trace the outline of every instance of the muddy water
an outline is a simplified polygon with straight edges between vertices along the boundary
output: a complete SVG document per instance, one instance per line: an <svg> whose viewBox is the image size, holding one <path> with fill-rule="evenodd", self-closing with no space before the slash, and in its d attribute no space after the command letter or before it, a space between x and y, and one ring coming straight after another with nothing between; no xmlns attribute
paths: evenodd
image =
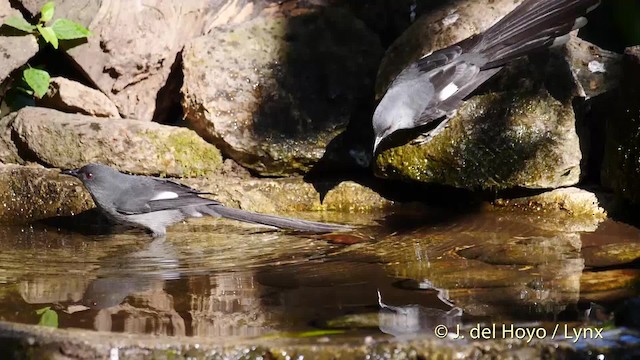
<svg viewBox="0 0 640 360"><path fill-rule="evenodd" d="M42 322L42 309L49 307L57 316L57 327L169 335L241 337L256 336L294 336L317 330L336 330L363 335L386 333L399 336L433 332L435 325L469 324L479 322L581 321L591 301L610 309L636 294L640 273L634 261L640 256L640 230L608 220L602 223L592 219L572 220L556 216L539 216L485 210L471 215L441 216L435 221L432 213L406 215L336 215L330 220L362 224L354 236L321 236L277 231L220 220L204 219L173 227L165 239L154 240L135 231L117 235L86 235L45 226L0 228L0 320L31 324Z"/></svg>

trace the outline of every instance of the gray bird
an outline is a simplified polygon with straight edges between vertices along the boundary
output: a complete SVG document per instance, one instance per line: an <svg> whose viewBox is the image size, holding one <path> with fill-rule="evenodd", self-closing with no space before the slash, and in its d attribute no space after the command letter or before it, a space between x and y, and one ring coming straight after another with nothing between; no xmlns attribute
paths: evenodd
<svg viewBox="0 0 640 360"><path fill-rule="evenodd" d="M154 237L165 236L166 227L190 217L200 217L207 215L295 230L320 233L349 230L351 227L344 225L316 222L257 213L226 207L218 201L202 197L205 193L170 180L152 177L125 174L103 164L88 164L79 169L61 172L79 178L91 195L96 205L105 215L116 223L149 230Z"/></svg>
<svg viewBox="0 0 640 360"><path fill-rule="evenodd" d="M569 32L585 25L587 21L583 16L600 4L600 0L525 0L520 5L483 33L477 34L449 47L436 51L412 63L397 75L379 103L373 115L374 143L374 154L383 140L398 130L416 128L444 120L426 135L427 139L435 135L446 126L448 119L453 116L467 96L502 69L504 65L513 60L539 50L564 44L569 40Z"/></svg>

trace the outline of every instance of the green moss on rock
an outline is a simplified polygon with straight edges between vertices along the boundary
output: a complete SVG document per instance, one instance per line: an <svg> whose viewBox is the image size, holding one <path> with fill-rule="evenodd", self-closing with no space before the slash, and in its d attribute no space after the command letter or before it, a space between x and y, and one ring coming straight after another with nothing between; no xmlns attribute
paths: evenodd
<svg viewBox="0 0 640 360"><path fill-rule="evenodd" d="M558 102L547 93L497 93L478 96L465 103L458 113L450 122L448 128L425 144L407 144L384 151L376 159L375 175L382 177L442 184L471 189L504 189L516 187L543 188L573 185L579 181L581 156L579 143L574 125L575 121L571 105Z"/></svg>
<svg viewBox="0 0 640 360"><path fill-rule="evenodd" d="M157 160L162 163L166 163L168 167L174 166L179 168L175 171L179 173L184 177L195 177L208 176L216 172L221 168L223 160L220 151L214 146L207 143L196 134L189 130L180 129L170 133L166 136L161 136L149 130L142 134L153 143L157 148ZM160 174L166 176L167 172Z"/></svg>

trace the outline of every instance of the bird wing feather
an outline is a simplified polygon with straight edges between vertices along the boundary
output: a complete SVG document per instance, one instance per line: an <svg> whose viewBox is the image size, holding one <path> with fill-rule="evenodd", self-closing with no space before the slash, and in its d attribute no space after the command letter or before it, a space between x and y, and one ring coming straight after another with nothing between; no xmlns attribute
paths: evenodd
<svg viewBox="0 0 640 360"><path fill-rule="evenodd" d="M125 190L126 194L116 197L120 200L114 205L119 213L130 215L173 209L178 209L189 206L208 205L220 205L218 201L201 197L200 195L209 194L169 180L157 178L148 178L143 181L136 182ZM158 195L172 193L176 196L160 196Z"/></svg>
<svg viewBox="0 0 640 360"><path fill-rule="evenodd" d="M433 96L428 99L424 99L426 103L424 109L415 120L415 126L424 126L449 114L458 108L461 104L462 99L472 92L476 88L481 84L476 81L480 72L480 66L475 62L460 58L461 55L459 46L453 46L434 53L421 59L416 63L418 68L422 73L423 81L433 86ZM464 93L465 95L461 97L459 93ZM477 63L481 63L480 59Z"/></svg>

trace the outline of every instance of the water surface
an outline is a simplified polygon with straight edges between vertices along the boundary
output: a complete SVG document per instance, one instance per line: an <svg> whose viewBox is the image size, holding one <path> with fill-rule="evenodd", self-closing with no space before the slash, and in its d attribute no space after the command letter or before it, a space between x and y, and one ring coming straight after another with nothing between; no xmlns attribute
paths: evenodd
<svg viewBox="0 0 640 360"><path fill-rule="evenodd" d="M58 314L58 326L118 332L217 337L244 337L298 334L315 330L339 329L350 334L388 334L399 336L431 332L437 324L526 322L582 321L592 301L611 309L624 300L637 295L638 268L634 262L640 252L640 232L636 228L609 220L601 223L495 211L481 211L475 214L433 218L432 213L405 215L380 214L374 215L333 214L329 220L363 224L352 236L323 236L279 231L222 220L204 219L172 227L166 238L155 240L137 231L114 235L86 235L43 225L0 228L0 320L36 325L42 319L37 310L49 307Z"/></svg>

